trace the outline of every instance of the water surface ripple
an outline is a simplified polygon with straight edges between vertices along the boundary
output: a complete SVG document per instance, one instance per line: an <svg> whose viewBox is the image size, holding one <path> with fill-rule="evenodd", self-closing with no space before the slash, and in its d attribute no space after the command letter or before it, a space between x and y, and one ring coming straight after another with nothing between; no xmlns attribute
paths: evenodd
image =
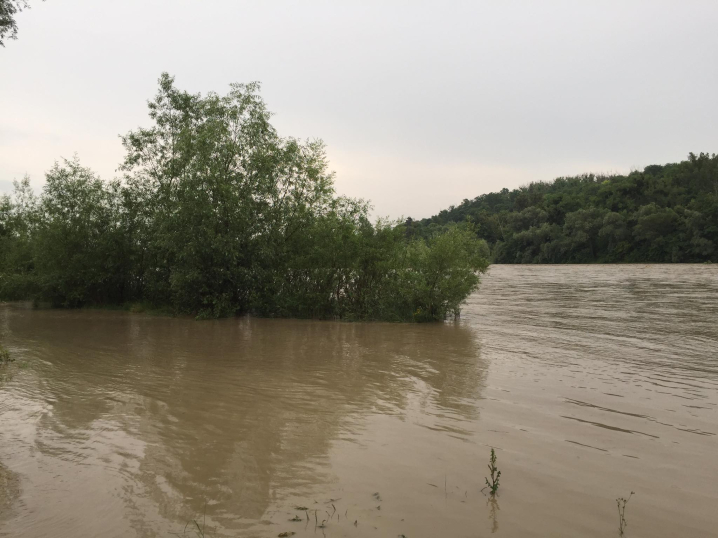
<svg viewBox="0 0 718 538"><path fill-rule="evenodd" d="M718 515L718 268L708 265L597 265L593 266L493 266L459 320L437 325L369 324L244 318L203 322L106 311L33 310L22 305L0 305L0 340L18 361L0 369L0 536L61 537L190 535L188 524L196 519L213 536L275 536L288 531L300 536L606 536L617 535L616 498L636 491L626 510L629 536L716 536ZM495 446L502 475L499 495L494 501L481 493L490 448Z"/></svg>

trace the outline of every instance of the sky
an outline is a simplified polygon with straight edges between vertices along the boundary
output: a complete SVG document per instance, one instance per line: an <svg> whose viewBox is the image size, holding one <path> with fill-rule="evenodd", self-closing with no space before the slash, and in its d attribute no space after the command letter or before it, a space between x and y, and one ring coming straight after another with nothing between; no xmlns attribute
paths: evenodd
<svg viewBox="0 0 718 538"><path fill-rule="evenodd" d="M194 92L226 92L231 82L261 81L263 95L280 135L324 139L339 194L371 200L375 216L422 218L481 194L563 176L585 173L625 173L649 165L683 160L689 152L718 152L718 1L477 1L383 1L101 0L31 0L31 8L18 15L19 38L0 49L0 192L12 189L12 181L28 174L38 190L54 161L77 153L82 163L108 180L120 175L116 170L124 154L119 135L150 124L145 103L156 93L158 76L165 70L176 77L176 86Z"/></svg>

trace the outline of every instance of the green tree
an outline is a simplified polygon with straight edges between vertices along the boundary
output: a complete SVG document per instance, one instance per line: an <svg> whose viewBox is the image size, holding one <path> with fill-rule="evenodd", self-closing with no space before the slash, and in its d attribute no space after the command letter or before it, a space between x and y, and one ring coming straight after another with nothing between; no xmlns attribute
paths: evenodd
<svg viewBox="0 0 718 538"><path fill-rule="evenodd" d="M118 185L107 185L89 169L82 166L76 157L56 164L46 175L46 182L37 208L38 218L33 240L35 269L40 296L58 306L78 306L122 301L123 282L124 235L118 220L119 203L117 199Z"/></svg>
<svg viewBox="0 0 718 538"><path fill-rule="evenodd" d="M599 231L599 238L606 243L605 248L607 254L613 258L620 258L622 248L627 248L626 240L630 238L626 221L622 214L615 212L609 211L605 216L603 220L602 226Z"/></svg>
<svg viewBox="0 0 718 538"><path fill-rule="evenodd" d="M586 209L580 209L574 212L567 214L564 226L564 232L566 237L570 242L579 259L584 257L583 251L587 249L590 256L588 259L592 261L596 259L597 249L597 242L603 223L606 214L606 210L597 208L590 208Z"/></svg>
<svg viewBox="0 0 718 538"><path fill-rule="evenodd" d="M0 0L0 46L4 47L6 39L17 39L17 32L18 30L15 18L18 13L30 7L28 0Z"/></svg>
<svg viewBox="0 0 718 538"><path fill-rule="evenodd" d="M402 280L404 286L403 293L413 298L414 319L419 321L444 319L449 314L458 313L461 304L469 294L476 290L479 284L479 274L488 268L488 247L485 242L476 240L474 229L467 225L450 227L443 233L426 240L409 243L407 255L408 260Z"/></svg>
<svg viewBox="0 0 718 538"><path fill-rule="evenodd" d="M681 220L678 214L672 208L659 207L654 202L640 208L636 214L636 223L632 233L650 261L662 262L679 261L680 240L678 227Z"/></svg>
<svg viewBox="0 0 718 538"><path fill-rule="evenodd" d="M30 185L27 175L21 182L14 182L14 192L12 198L7 195L0 197L0 296L9 299L32 298L36 292L36 277L34 269L33 242L35 229L37 224L37 207L38 201Z"/></svg>
<svg viewBox="0 0 718 538"><path fill-rule="evenodd" d="M572 177L562 177L546 183L533 183L512 191L506 190L482 195L440 212L432 218L412 222L413 235L427 237L436 226L462 222L468 217L481 224L477 235L490 243L493 261L504 263L541 263L680 261L718 261L718 252L712 247L718 244L718 208L718 156L705 153L691 153L684 162L661 165L649 165L642 171L610 176L588 174ZM560 234L554 226L562 228Z"/></svg>
<svg viewBox="0 0 718 538"><path fill-rule="evenodd" d="M458 310L488 265L488 245L476 235L477 226L468 223L431 226L415 234L414 222L371 222L366 201L334 196L333 181L322 142L280 137L270 123L270 116L255 84L233 85L226 96L191 94L175 87L173 78L163 73L156 97L148 104L152 126L132 131L122 138L126 153L122 180L103 181L76 159L59 162L48 172L42 194L36 199L27 180L17 185L14 196L0 198L0 297L44 299L57 306L72 307L142 301L205 319L248 312L268 316L289 316L357 320L416 321L441 320ZM526 217L542 219L541 212L529 207ZM532 200L535 192L528 190L526 200Z"/></svg>
<svg viewBox="0 0 718 538"><path fill-rule="evenodd" d="M180 311L197 313L201 316L219 316L249 310L258 297L252 291L272 282L271 272L283 264L284 245L304 227L312 214L327 204L332 194L332 176L328 171L322 143L280 138L269 122L270 116L259 94L259 84L233 85L228 95L195 95L176 89L173 78L163 73L158 95L149 105L153 127L130 132L123 140L127 153L123 169L129 173L128 183L142 204L154 208L144 272L154 301L169 301ZM260 291L260 297L273 291Z"/></svg>

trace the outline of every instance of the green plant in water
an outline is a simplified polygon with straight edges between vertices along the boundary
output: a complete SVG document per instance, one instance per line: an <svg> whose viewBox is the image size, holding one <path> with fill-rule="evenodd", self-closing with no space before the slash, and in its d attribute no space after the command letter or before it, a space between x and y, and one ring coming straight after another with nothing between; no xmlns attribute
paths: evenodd
<svg viewBox="0 0 718 538"><path fill-rule="evenodd" d="M0 364L7 364L15 360L11 358L10 355L9 351L4 346L0 345Z"/></svg>
<svg viewBox="0 0 718 538"><path fill-rule="evenodd" d="M496 496L495 495L499 487L499 480L501 473L496 466L496 458L495 451L492 447L491 451L490 462L488 466L490 473L490 480L487 476L485 479L486 483L486 487L482 489L489 489L492 496Z"/></svg>
<svg viewBox="0 0 718 538"><path fill-rule="evenodd" d="M625 527L627 527L627 523L625 519L625 512L626 506L632 496L635 494L632 490L628 498L617 498L616 500L619 516L619 533L622 537L624 534Z"/></svg>

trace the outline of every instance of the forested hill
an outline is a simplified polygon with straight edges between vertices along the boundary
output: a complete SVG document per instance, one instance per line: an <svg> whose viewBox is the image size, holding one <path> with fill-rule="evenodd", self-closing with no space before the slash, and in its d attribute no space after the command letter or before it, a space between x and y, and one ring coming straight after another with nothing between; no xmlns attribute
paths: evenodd
<svg viewBox="0 0 718 538"><path fill-rule="evenodd" d="M449 223L470 220L478 225L478 235L490 244L493 263L665 262L718 262L718 155L691 153L686 161L673 164L648 166L642 171L634 171L627 175L586 175L559 178L551 182L536 182L520 188L485 194L451 207L430 218L419 221L407 219L408 234L425 236Z"/></svg>

